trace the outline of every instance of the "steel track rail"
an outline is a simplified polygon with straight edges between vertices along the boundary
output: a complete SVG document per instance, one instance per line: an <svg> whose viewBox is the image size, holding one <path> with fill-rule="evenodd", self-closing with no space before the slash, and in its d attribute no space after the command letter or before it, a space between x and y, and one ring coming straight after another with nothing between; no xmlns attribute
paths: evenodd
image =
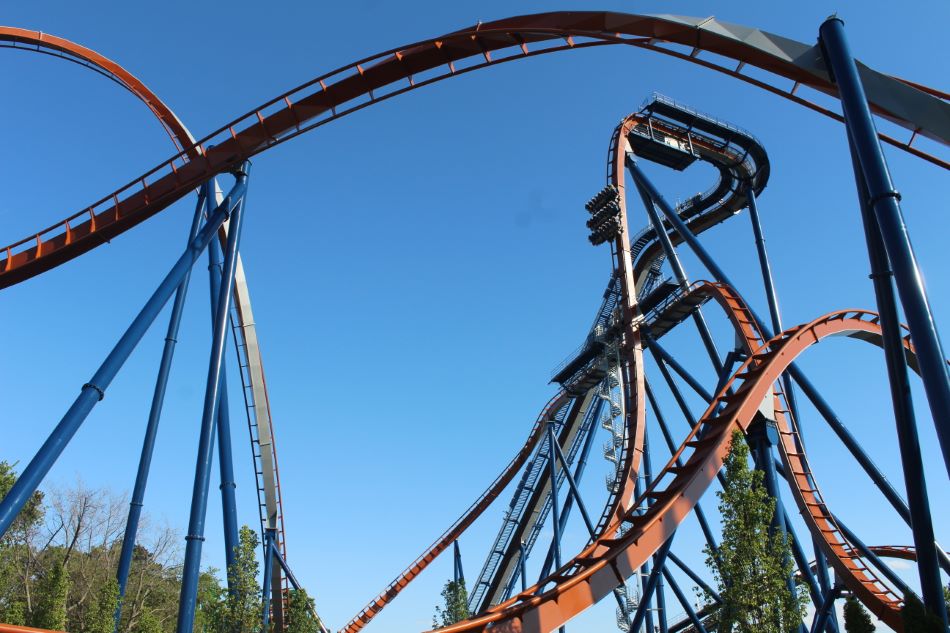
<svg viewBox="0 0 950 633"><path fill-rule="evenodd" d="M708 292L724 309L746 346L750 357L722 389L674 455L634 506L650 498L654 504L641 516L630 510L611 527L614 532L621 522L629 522L631 527L622 537L599 540L536 587L531 588L480 616L438 630L445 633L491 630L495 633L514 631L548 632L554 629L607 595L617 585L617 571L629 578L669 538L715 478L724 461L733 429L746 430L765 398L782 398L773 385L796 357L825 337L841 334L880 345L881 330L874 313L856 310L837 311L807 324L787 330L768 342L762 340L739 296L724 285L705 283L697 284L694 291ZM812 478L803 474L807 468L805 457L791 450L789 418L777 407L777 423L783 438L781 455L786 468L795 473L793 493L807 524L844 582L876 615L896 630L900 630L900 598L874 574L837 530ZM913 349L908 338L903 339L910 366L914 366ZM685 459L682 467L675 466L678 458Z"/></svg>
<svg viewBox="0 0 950 633"><path fill-rule="evenodd" d="M37 233L0 249L0 288L14 284L59 265L102 244L171 205L202 182L267 149L338 118L425 85L493 65L552 52L615 44L624 44L658 52L733 76L838 120L841 116L797 94L800 85L835 96L838 90L828 79L818 48L750 28L705 19L598 12L558 12L517 17L487 23L369 57L319 77L268 102L257 109L233 121L90 206ZM882 140L948 169L950 163L912 146L913 139L923 135L945 145L950 144L950 104L937 96L862 66L861 71L873 112L914 132L907 144L882 134ZM740 73L744 65L754 66L795 82L790 90ZM737 61L734 69L698 57L703 50Z"/></svg>

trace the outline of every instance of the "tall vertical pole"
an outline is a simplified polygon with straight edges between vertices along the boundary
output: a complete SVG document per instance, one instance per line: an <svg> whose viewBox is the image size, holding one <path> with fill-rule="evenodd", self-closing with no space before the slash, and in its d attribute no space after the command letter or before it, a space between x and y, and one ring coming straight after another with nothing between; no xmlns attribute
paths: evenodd
<svg viewBox="0 0 950 633"><path fill-rule="evenodd" d="M658 215L653 201L649 194L640 184L636 184L651 224L659 240L667 260L670 264L681 288L684 292L688 291L690 283L683 266L664 226ZM718 375L723 369L723 365L708 327L700 309L697 309L692 315L705 348ZM628 167L635 162L634 154L629 153L625 156Z"/></svg>
<svg viewBox="0 0 950 633"><path fill-rule="evenodd" d="M220 374L219 397L216 420L219 470L220 474L220 489L222 501L222 515L228 588L231 593L235 592L233 573L239 539L236 503L236 485L233 466L226 369L222 365ZM214 326L214 311L221 299L221 293L231 293L230 285L222 286L222 276L223 272L222 257L218 242L213 240L208 249L211 304L212 308L212 326ZM211 199L212 191L207 199Z"/></svg>
<svg viewBox="0 0 950 633"><path fill-rule="evenodd" d="M128 515L117 572L117 580L119 591L119 598L114 615L116 632L121 618L122 599L125 594L147 483L159 423L182 315L190 279L190 267L175 292L175 297L166 334L164 346L146 427L146 430ZM203 190L199 192L197 205L189 232L188 245L194 240L199 230L204 209L205 198Z"/></svg>
<svg viewBox="0 0 950 633"><path fill-rule="evenodd" d="M594 424L599 417L604 405L604 399L597 397L598 402L592 405L592 414L590 418L591 423L577 461L574 472L574 479L577 484L581 481L596 434ZM572 494L566 498L560 517L561 532L566 529L567 522L576 496ZM544 578L549 574L553 558L553 542L547 553L542 568L540 578Z"/></svg>
<svg viewBox="0 0 950 633"><path fill-rule="evenodd" d="M220 379L231 293L221 291L216 308L213 336L201 426L190 516L186 544L176 633L191 633L193 626L204 532L213 448L212 435L218 408ZM230 288L233 282L244 207L246 196L238 204L232 215L227 243L222 281L222 287ZM244 163L239 176L247 180L248 163Z"/></svg>
<svg viewBox="0 0 950 633"><path fill-rule="evenodd" d="M668 633L668 622L667 620L664 581L662 575L657 579L656 596L657 619L659 624L660 633ZM650 446L648 432L647 428L644 428L642 461L644 473L644 485L647 489L653 484L653 476L652 463L650 455ZM656 556L655 554L653 558L654 565L661 565ZM649 498L646 504L650 505Z"/></svg>
<svg viewBox="0 0 950 633"><path fill-rule="evenodd" d="M765 489L774 502L774 509L770 529L773 536L777 534L782 539L787 538L785 512L777 481L776 470L772 448L778 441L778 432L773 421L767 419L757 414L757 418L749 428L749 435L754 451L756 467L764 474ZM789 574L785 579L787 588L793 599L797 600L798 594L793 575ZM799 627L801 633L807 633L804 624L800 622ZM790 562L783 559L783 563Z"/></svg>
<svg viewBox="0 0 950 633"><path fill-rule="evenodd" d="M524 541L522 540L519 545L520 555L519 562L521 577L521 590L523 594L527 590L526 581L527 576L526 559L527 555Z"/></svg>
<svg viewBox="0 0 950 633"><path fill-rule="evenodd" d="M459 544L457 539L453 541L454 557L454 581L457 585L461 581L464 585L464 574L462 566L462 562Z"/></svg>
<svg viewBox="0 0 950 633"><path fill-rule="evenodd" d="M271 601L269 598L269 590L271 583L273 572L273 564L274 556L273 554L276 529L270 528L266 528L264 532L264 563L262 593L262 631L266 633L268 630L271 608Z"/></svg>
<svg viewBox="0 0 950 633"><path fill-rule="evenodd" d="M214 233L226 217L234 201L242 196L246 188L246 182L240 178L229 195L212 216L172 267L92 377L82 388L79 395L0 503L0 536L4 535L22 508L27 502L96 404L103 399L107 388L192 266L213 237Z"/></svg>
<svg viewBox="0 0 950 633"><path fill-rule="evenodd" d="M757 202L752 179L748 179L744 183L750 219L753 231L760 268L766 295L773 332L777 333L783 331L781 316L771 268L765 244L765 240L757 207ZM783 374L782 383L798 436L795 443L803 442L802 423L792 382L787 374ZM832 588L825 556L816 539L812 538L817 577L823 596ZM833 611L827 621L829 633L833 633L838 630L836 615ZM798 448L804 451L803 445Z"/></svg>
<svg viewBox="0 0 950 633"><path fill-rule="evenodd" d="M873 212L883 244L892 267L897 288L914 344L924 385L948 474L950 474L950 375L919 267L910 240L899 203L900 195L894 188L855 62L844 34L843 20L832 16L820 27L820 42L833 80L837 85L848 133L853 144L868 193L866 204Z"/></svg>
<svg viewBox="0 0 950 633"><path fill-rule="evenodd" d="M553 539L555 570L560 569L562 564L561 556L560 543L561 532L560 528L557 487L557 470L555 452L555 447L556 439L554 431L554 422L550 419L547 424L547 430L549 446L548 449L548 454L551 488L551 499L552 507L551 511L553 530Z"/></svg>
<svg viewBox="0 0 950 633"><path fill-rule="evenodd" d="M852 143L852 155L856 169L856 181L870 262L871 275L880 317L886 365L888 373L906 490L911 519L911 527L917 555L917 567L925 605L946 622L947 616L935 541L935 536L920 448L917 425L913 406L905 358L897 303L892 284L892 273L876 219L869 207L867 185L859 170L855 148Z"/></svg>
<svg viewBox="0 0 950 633"><path fill-rule="evenodd" d="M555 570L560 569L562 565L560 544L561 534L558 503L559 503L557 487L556 440L554 429L554 420L549 420L547 424L548 438L549 443L548 452L551 492L550 490L552 508L551 515L553 530L553 539ZM562 626L559 629L559 633L565 633L566 627Z"/></svg>

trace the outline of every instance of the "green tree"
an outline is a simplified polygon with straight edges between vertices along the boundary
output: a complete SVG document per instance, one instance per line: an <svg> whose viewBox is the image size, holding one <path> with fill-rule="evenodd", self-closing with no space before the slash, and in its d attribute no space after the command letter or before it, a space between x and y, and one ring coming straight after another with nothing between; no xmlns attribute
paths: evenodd
<svg viewBox="0 0 950 633"><path fill-rule="evenodd" d="M67 601L69 586L69 578L67 568L62 564L50 566L41 577L35 588L36 604L31 616L31 625L38 628L62 631L66 629Z"/></svg>
<svg viewBox="0 0 950 633"><path fill-rule="evenodd" d="M197 595L197 605L193 630L196 633L215 633L223 629L224 623L225 595L226 591L222 586L217 577L217 570L210 568L199 575Z"/></svg>
<svg viewBox="0 0 950 633"><path fill-rule="evenodd" d="M776 504L768 495L763 483L764 473L748 468L749 450L740 431L735 430L725 462L725 487L718 494L723 527L722 539L717 556L707 547L707 564L715 577L723 603L718 613L719 631L726 633L789 633L798 629L804 610L805 596L800 589L794 597L788 590L787 581L793 570L788 536L770 528Z"/></svg>
<svg viewBox="0 0 950 633"><path fill-rule="evenodd" d="M945 628L939 617L930 612L917 597L911 594L905 597L905 604L901 611L901 615L904 627L904 633L945 633Z"/></svg>
<svg viewBox="0 0 950 633"><path fill-rule="evenodd" d="M455 581L450 579L445 585L441 593L444 603L444 607L436 606L436 613L433 617L433 627L447 626L468 618L470 614L468 607L468 598L464 580Z"/></svg>
<svg viewBox="0 0 950 633"><path fill-rule="evenodd" d="M23 625L29 620L30 602L34 592L33 585L38 573L35 568L36 554L32 545L36 532L42 523L44 515L43 494L37 490L30 498L4 535L0 539L0 622ZM15 465L0 460L0 499L4 498L16 481Z"/></svg>
<svg viewBox="0 0 950 633"><path fill-rule="evenodd" d="M844 609L844 614L845 628L848 633L873 633L876 629L869 615L859 600L853 596L849 596L845 602Z"/></svg>
<svg viewBox="0 0 950 633"><path fill-rule="evenodd" d="M304 589L291 590L288 597L288 603L285 618L287 627L285 633L319 633L320 629L320 621L315 615L314 602Z"/></svg>
<svg viewBox="0 0 950 633"><path fill-rule="evenodd" d="M228 571L229 589L225 602L222 633L250 633L259 629L262 621L262 598L258 578L259 565L256 556L257 549L260 543L256 532L244 524L239 531L239 542L235 549L235 559Z"/></svg>
<svg viewBox="0 0 950 633"><path fill-rule="evenodd" d="M102 584L96 593L95 600L91 607L86 610L82 628L83 633L113 633L115 625L114 616L119 594L118 582L114 577L110 577L107 581Z"/></svg>

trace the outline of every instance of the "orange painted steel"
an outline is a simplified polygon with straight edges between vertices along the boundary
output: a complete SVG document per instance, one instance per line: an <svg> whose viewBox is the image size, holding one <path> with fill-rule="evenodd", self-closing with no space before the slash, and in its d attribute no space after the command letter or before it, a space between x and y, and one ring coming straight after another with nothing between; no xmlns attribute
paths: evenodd
<svg viewBox="0 0 950 633"><path fill-rule="evenodd" d="M525 464L546 431L546 423L563 407L569 404L571 397L563 391L557 394L548 402L537 419L527 439L519 451L495 480L469 508L434 542L404 570L377 596L366 605L342 630L347 631L358 631L388 604L442 552L446 550L484 511L501 493Z"/></svg>
<svg viewBox="0 0 950 633"><path fill-rule="evenodd" d="M57 631L14 625L0 623L0 633L67 633L65 632Z"/></svg>
<svg viewBox="0 0 950 633"><path fill-rule="evenodd" d="M74 258L129 229L174 203L202 182L275 145L348 114L425 85L499 63L552 52L616 44L625 44L659 52L733 76L839 120L840 116L794 93L801 84L835 96L836 90L826 77L779 55L710 28L686 24L674 18L602 12L554 12L495 21L368 57L305 83L237 119L90 206L33 235L0 249L0 288L15 284ZM872 108L879 114L923 136L937 137L938 142L948 143L940 134L905 118L898 107L886 107L872 98ZM796 82L789 91L739 72L746 63ZM881 139L948 169L950 163L882 134ZM740 62L735 70L697 57L702 50ZM676 50L669 45L691 47L689 54ZM894 80L918 96L927 94Z"/></svg>
<svg viewBox="0 0 950 633"><path fill-rule="evenodd" d="M142 82L115 62L96 52L71 41L42 32L12 27L0 26L0 42L9 42L8 46L37 52L52 51L84 65L91 65L94 69L112 79L139 98L159 121L177 148L189 157L196 157L200 151L200 146L194 146L195 140L174 113Z"/></svg>
<svg viewBox="0 0 950 633"><path fill-rule="evenodd" d="M608 529L612 533L625 521L631 528L620 537L599 540L540 584L477 617L443 628L440 632L483 631L490 626L493 632L549 632L606 596L617 584L617 572L628 578L668 539L704 493L723 465L733 429L746 429L767 397L781 404L781 395L774 387L779 376L798 355L828 335L845 334L879 344L881 330L873 313L856 310L839 311L789 330L767 342L763 341L741 299L730 289L720 284L700 283L693 290L710 294L724 309L749 350L749 358L722 389L674 455L635 505L649 498L654 504L642 516L629 511ZM806 460L793 449L789 419L779 405L776 417L782 439L782 460L792 474L793 493L811 532L815 535L844 582L881 620L900 631L900 599L878 578L841 536L808 473ZM910 356L913 351L908 339L903 342ZM676 466L677 458L686 458L682 467Z"/></svg>

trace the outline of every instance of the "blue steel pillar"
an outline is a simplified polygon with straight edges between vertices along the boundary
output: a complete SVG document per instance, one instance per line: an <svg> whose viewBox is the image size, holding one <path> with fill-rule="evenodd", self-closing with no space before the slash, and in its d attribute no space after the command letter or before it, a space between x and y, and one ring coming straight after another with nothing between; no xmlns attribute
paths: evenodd
<svg viewBox="0 0 950 633"><path fill-rule="evenodd" d="M758 211L753 181L750 179L745 182L745 190L748 203L749 214L766 295L773 332L777 333L783 331L777 296ZM782 384L796 430L798 431L797 444L803 443L802 424L792 382L787 374L782 375ZM828 573L826 559L816 539L812 539L818 579L822 592L825 596L831 588L831 582ZM828 633L835 633L838 629L836 614L833 611L828 619ZM798 449L804 451L804 447L799 445Z"/></svg>
<svg viewBox="0 0 950 633"><path fill-rule="evenodd" d="M80 394L30 462L0 504L0 536L4 535L17 515L36 489L96 404L103 399L106 390L120 369L196 260L213 237L215 232L228 215L235 200L240 200L246 189L246 177L239 176L237 183L224 201L217 209L167 274L90 380L83 386Z"/></svg>
<svg viewBox="0 0 950 633"><path fill-rule="evenodd" d="M637 187L652 226L660 242L665 255L683 292L688 291L690 283L683 266L664 226L657 213L652 199L649 193L638 183ZM718 375L723 371L723 364L708 327L700 309L698 307L692 317L712 363ZM636 162L633 154L627 153L625 160L628 167Z"/></svg>
<svg viewBox="0 0 950 633"><path fill-rule="evenodd" d="M841 18L833 17L825 21L820 28L820 40L827 65L838 88L846 124L868 192L867 204L874 213L881 238L891 264L897 288L914 344L924 385L948 474L950 474L950 374L919 269L899 203L900 195L895 189L888 170L858 71L846 39ZM925 595L925 602L935 603L938 597Z"/></svg>
<svg viewBox="0 0 950 633"><path fill-rule="evenodd" d="M785 512L777 482L776 471L772 447L778 443L778 432L773 421L764 419L760 414L750 427L748 433L754 452L756 466L763 472L766 491L773 500L775 505L771 525L773 536L776 532L780 538L787 538ZM789 575L785 580L787 588L793 598L797 599L798 594L793 576ZM799 629L805 633L805 628L803 622Z"/></svg>
<svg viewBox="0 0 950 633"><path fill-rule="evenodd" d="M273 572L274 546L276 530L272 528L266 528L264 535L264 563L262 593L262 614L263 632L268 631L269 620L271 611L270 588Z"/></svg>
<svg viewBox="0 0 950 633"><path fill-rule="evenodd" d="M869 207L866 181L856 169L856 182L867 241L872 279L881 322L885 355L911 520L911 527L917 555L917 569L926 606L946 622L947 616L926 482L901 335L898 308L891 281L892 273L876 220ZM858 168L853 144L852 155Z"/></svg>
<svg viewBox="0 0 950 633"><path fill-rule="evenodd" d="M231 292L221 292L216 307L213 336L201 426L191 509L186 545L176 633L192 633L200 567L213 448L212 436L220 399L219 388ZM222 281L222 287L229 288L233 282L245 200L242 199L232 215L227 243ZM245 163L241 174L246 179L249 164Z"/></svg>
<svg viewBox="0 0 950 633"><path fill-rule="evenodd" d="M236 559L236 549L239 545L239 534L237 522L236 495L236 484L234 475L228 402L227 375L225 368L222 364L219 382L219 399L217 411L216 422L223 528L228 587L230 592L234 592L232 573ZM208 249L209 265L209 283L212 311L211 315L213 328L216 307L221 300L222 292L230 294L231 290L230 285L222 286L223 265L219 244L213 240ZM210 185L206 185L207 199L212 200L213 191Z"/></svg>
<svg viewBox="0 0 950 633"><path fill-rule="evenodd" d="M146 427L145 435L129 510L117 572L119 595L114 617L116 632L120 624L122 601L125 593L139 525L156 437L185 301L190 280L190 268L185 274L175 293L175 297L166 334L164 346ZM203 189L199 195L187 243L191 243L197 236L204 210L205 198Z"/></svg>
<svg viewBox="0 0 950 633"><path fill-rule="evenodd" d="M464 585L464 574L462 566L462 562L459 544L457 539L453 541L454 557L454 581L457 585L461 581Z"/></svg>

